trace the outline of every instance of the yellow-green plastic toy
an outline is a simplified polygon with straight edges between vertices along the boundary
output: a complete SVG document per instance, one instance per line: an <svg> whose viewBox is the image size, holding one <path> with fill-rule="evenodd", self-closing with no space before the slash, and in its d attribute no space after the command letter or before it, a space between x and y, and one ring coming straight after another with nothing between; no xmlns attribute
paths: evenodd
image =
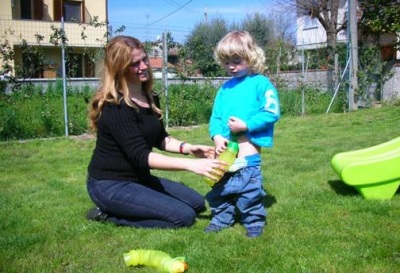
<svg viewBox="0 0 400 273"><path fill-rule="evenodd" d="M152 267L156 269L161 272L172 273L182 273L188 271L188 266L186 262L184 257L173 258L165 252L156 250L139 249L137 250L132 250L128 252L123 254L124 261L127 266L147 266Z"/></svg>
<svg viewBox="0 0 400 273"><path fill-rule="evenodd" d="M392 199L400 185L400 136L387 142L382 143L368 148L357 150L339 153L332 158L331 163L334 170L340 177L342 181L351 186L354 186L361 195L366 199L378 199L383 200Z"/></svg>

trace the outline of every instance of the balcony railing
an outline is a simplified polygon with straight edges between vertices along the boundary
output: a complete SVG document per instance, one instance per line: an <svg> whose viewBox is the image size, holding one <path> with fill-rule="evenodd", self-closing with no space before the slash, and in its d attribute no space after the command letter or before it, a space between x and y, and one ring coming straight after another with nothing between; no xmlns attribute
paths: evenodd
<svg viewBox="0 0 400 273"><path fill-rule="evenodd" d="M24 40L30 45L38 45L37 37L44 37L40 42L40 45L45 46L51 46L55 44L51 42L51 37L55 34L56 30L60 30L62 27L60 22L54 21L23 20L25 19L17 20L0 15L0 38L9 40L12 44L20 44ZM98 26L94 26L87 24L64 22L64 31L68 40L66 44L77 47L100 47L104 45L106 41L107 29L107 25Z"/></svg>

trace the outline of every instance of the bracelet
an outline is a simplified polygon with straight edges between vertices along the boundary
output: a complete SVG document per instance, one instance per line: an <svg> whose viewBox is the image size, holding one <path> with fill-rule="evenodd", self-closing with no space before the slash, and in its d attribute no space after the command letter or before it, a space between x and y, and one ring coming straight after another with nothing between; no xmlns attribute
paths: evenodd
<svg viewBox="0 0 400 273"><path fill-rule="evenodd" d="M181 142L180 147L179 145L179 150L180 154L188 155L188 153L184 153L183 148L186 143L187 142Z"/></svg>

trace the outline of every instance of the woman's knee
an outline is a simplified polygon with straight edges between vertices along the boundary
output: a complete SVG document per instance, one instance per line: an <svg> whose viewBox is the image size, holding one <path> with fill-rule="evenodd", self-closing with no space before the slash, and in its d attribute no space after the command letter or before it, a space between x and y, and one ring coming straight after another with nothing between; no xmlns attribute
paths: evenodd
<svg viewBox="0 0 400 273"><path fill-rule="evenodd" d="M179 215L178 219L176 219L176 226L179 227L188 227L192 226L195 222L196 218L196 212L193 210L188 210L185 212L180 211L182 212Z"/></svg>

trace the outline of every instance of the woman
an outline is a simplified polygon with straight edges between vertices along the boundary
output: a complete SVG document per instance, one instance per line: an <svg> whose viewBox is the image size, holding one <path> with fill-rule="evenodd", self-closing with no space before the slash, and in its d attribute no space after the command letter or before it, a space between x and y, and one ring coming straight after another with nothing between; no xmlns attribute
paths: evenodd
<svg viewBox="0 0 400 273"><path fill-rule="evenodd" d="M118 36L111 39L105 49L104 69L101 86L92 98L90 112L91 129L97 133L96 145L88 169L88 194L97 207L88 211L87 219L101 221L110 221L120 225L153 228L167 228L188 227L194 224L196 215L205 210L205 201L201 195L187 186L167 179L154 176L150 173L150 169L168 170L172 171L185 170L208 177L212 177L213 168L220 168L221 161L214 159L214 148L210 146L192 145L173 138L166 132L161 120L162 116L158 103L158 98L153 93L153 78L147 55L141 42L136 38L125 36ZM195 159L171 157L151 151L153 147L173 153L190 154L203 159Z"/></svg>

